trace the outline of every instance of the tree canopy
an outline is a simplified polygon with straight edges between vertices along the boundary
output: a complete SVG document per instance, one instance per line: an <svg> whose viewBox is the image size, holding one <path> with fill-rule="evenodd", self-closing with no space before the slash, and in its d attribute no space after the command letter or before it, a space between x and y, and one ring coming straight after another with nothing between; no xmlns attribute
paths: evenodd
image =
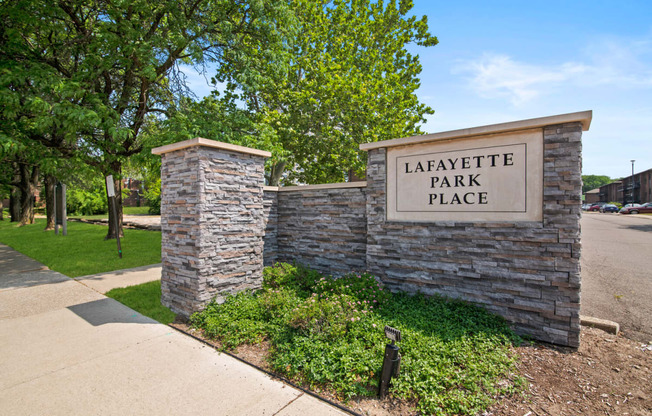
<svg viewBox="0 0 652 416"><path fill-rule="evenodd" d="M418 77L422 69L418 56L408 51L408 45L433 46L439 41L428 32L427 17L408 17L412 1L373 2L369 0L338 1L316 0L295 0L290 3L299 23L298 36L292 47L289 67L283 79L274 84L261 83L255 88L240 84L235 67L223 66L218 72L218 79L229 81L228 88L233 94L238 91L252 113L258 115L258 122L269 126L284 150L280 164L288 166L288 179L308 183L336 182L346 180L350 171L364 177L366 154L358 149L360 143L369 142L421 134L420 125L433 110L419 101L416 92L420 84ZM276 183L283 169L278 169L269 182Z"/></svg>
<svg viewBox="0 0 652 416"><path fill-rule="evenodd" d="M163 0L156 2L141 0L4 0L0 5L0 116L4 126L0 131L0 144L5 148L24 148L34 152L31 164L41 167L46 154L49 161L64 158L93 167L99 176L113 175L119 192L123 164L138 154L151 182L156 163L142 155L152 147L197 136L273 151L267 182L277 184L285 171L286 182L320 183L342 181L363 173L367 155L357 149L362 143L420 134L420 125L433 110L416 97L422 67L412 47L437 45L437 38L429 33L427 18L410 16L411 0L331 0ZM198 101L192 98L182 67L189 65L203 72L214 71L214 80L227 86ZM117 192L118 216L109 215L109 238L115 222L121 227L121 193Z"/></svg>
<svg viewBox="0 0 652 416"><path fill-rule="evenodd" d="M236 77L242 85L255 88L269 75L283 68L294 22L285 2L278 0L261 1L257 0L165 0L154 2L143 0L5 0L0 9L1 104L4 117L25 125L31 133L28 138L54 149L65 157L79 157L104 175L114 174L118 188L123 160L143 150L138 135L148 117L164 117L169 105L176 102L186 91L183 75L177 68L180 63L200 66L206 64L239 68ZM110 216L110 223L121 220L121 213L117 219Z"/></svg>
<svg viewBox="0 0 652 416"><path fill-rule="evenodd" d="M586 193L586 192L600 187L610 183L614 181L608 176L602 175L582 175L583 186L582 187L582 193Z"/></svg>

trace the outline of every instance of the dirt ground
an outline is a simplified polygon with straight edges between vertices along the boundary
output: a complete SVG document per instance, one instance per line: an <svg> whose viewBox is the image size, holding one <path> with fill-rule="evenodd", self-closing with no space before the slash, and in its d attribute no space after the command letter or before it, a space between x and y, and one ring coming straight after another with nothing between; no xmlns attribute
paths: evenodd
<svg viewBox="0 0 652 416"><path fill-rule="evenodd" d="M576 350L550 347L538 344L513 348L520 357L519 373L531 382L529 388L523 397L506 397L486 412L485 416L512 415L530 416L551 415L652 415L652 345L640 343L621 336L615 336L597 329L582 327L580 348Z"/></svg>
<svg viewBox="0 0 652 416"><path fill-rule="evenodd" d="M481 416L512 416L617 415L647 416L652 415L652 342L645 344L620 336L615 336L597 329L582 327L580 348L576 350L537 343L512 348L519 357L518 373L530 382L524 394L508 397L501 397L498 403L487 410ZM418 415L411 404L395 400L364 399L342 403L326 391L319 391L318 394L332 401L340 403L357 414L375 416L402 415ZM265 359L269 347L264 345L240 347L234 355L265 370L271 371ZM198 331L191 330L184 323L174 323L174 327L204 340Z"/></svg>

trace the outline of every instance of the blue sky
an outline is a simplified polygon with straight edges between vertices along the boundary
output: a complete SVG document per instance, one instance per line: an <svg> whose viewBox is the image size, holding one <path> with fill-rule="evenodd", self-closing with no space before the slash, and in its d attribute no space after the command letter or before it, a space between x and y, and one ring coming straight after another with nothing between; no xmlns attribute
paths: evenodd
<svg viewBox="0 0 652 416"><path fill-rule="evenodd" d="M422 128L431 133L593 109L593 119L590 130L583 133L583 174L607 175L613 178L631 175L631 159L636 159L635 172L652 169L652 1L445 1L414 0L413 14L420 16L427 14L431 33L438 37L440 44L429 48L411 47L411 52L419 54L423 68L418 97L436 111ZM204 79L188 74L194 90L199 96L209 92Z"/></svg>
<svg viewBox="0 0 652 416"><path fill-rule="evenodd" d="M465 1L443 2L415 0L413 11L416 15L427 15L431 32L438 37L440 44L434 47L412 49L420 55L423 68L419 98L436 110L424 127L428 133L593 109L591 129L583 134L583 173L621 177L631 174L631 159L635 159L635 172L652 169L652 1Z"/></svg>

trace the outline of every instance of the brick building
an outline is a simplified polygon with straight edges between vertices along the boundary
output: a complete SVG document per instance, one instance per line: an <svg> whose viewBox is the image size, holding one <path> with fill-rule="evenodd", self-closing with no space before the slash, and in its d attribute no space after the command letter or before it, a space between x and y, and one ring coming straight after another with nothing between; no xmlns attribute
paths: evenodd
<svg viewBox="0 0 652 416"><path fill-rule="evenodd" d="M599 201L606 202L623 202L623 198L622 181L616 181L611 183L604 185L599 188Z"/></svg>
<svg viewBox="0 0 652 416"><path fill-rule="evenodd" d="M633 202L638 203L643 203L652 202L652 169L647 170L622 179L622 184L619 189L621 193L621 200L625 203L629 203Z"/></svg>
<svg viewBox="0 0 652 416"><path fill-rule="evenodd" d="M652 168L632 175L605 185L585 193L585 203L606 202L618 202L625 204L634 202L641 203L652 202Z"/></svg>
<svg viewBox="0 0 652 416"><path fill-rule="evenodd" d="M123 188L129 190L128 194L123 200L123 206L128 207L138 207L147 205L147 202L143 195L144 189L144 185L143 181L135 179L129 178L123 178Z"/></svg>
<svg viewBox="0 0 652 416"><path fill-rule="evenodd" d="M585 197L584 202L588 204L592 204L595 203L600 202L600 188L598 188L588 191L584 194Z"/></svg>

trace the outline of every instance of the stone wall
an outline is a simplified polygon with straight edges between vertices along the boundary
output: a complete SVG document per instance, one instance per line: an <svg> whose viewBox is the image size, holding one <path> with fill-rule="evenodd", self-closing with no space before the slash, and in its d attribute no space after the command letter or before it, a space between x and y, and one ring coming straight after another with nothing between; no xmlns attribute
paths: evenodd
<svg viewBox="0 0 652 416"><path fill-rule="evenodd" d="M278 260L290 262L294 261L308 265L315 269L325 273L337 275L353 271L364 271L366 267L366 199L364 183L339 184L332 187L314 186L281 188L278 194Z"/></svg>
<svg viewBox="0 0 652 416"><path fill-rule="evenodd" d="M263 255L265 267L274 265L278 260L278 191L278 187L265 187L264 190L263 204L264 208L264 248Z"/></svg>
<svg viewBox="0 0 652 416"><path fill-rule="evenodd" d="M153 149L162 155L161 209L162 241L162 303L175 312L185 316L203 308L206 303L215 297L219 301L223 293L231 293L246 289L259 287L262 279L264 221L263 193L265 152L198 139Z"/></svg>
<svg viewBox="0 0 652 416"><path fill-rule="evenodd" d="M162 303L185 316L200 309L212 298L220 299L222 294L260 286L263 266L280 261L298 261L328 274L367 270L379 277L392 289L443 295L480 304L510 321L518 332L548 342L577 347L579 342L580 275L581 133L590 125L591 112L584 112L364 145L368 153L367 182L285 188L264 187L264 159L270 153L201 139L196 139L154 149L153 153L162 154ZM543 148L542 205L536 204L541 220L478 221L440 220L417 222L387 220L387 147L404 146L438 140L472 139L540 128L539 143Z"/></svg>
<svg viewBox="0 0 652 416"><path fill-rule="evenodd" d="M386 148L369 150L367 176L367 269L394 289L431 294L436 293L477 303L511 321L518 333L530 335L538 339L564 345L579 346L580 237L579 222L581 211L581 122L545 127L544 132L544 194L543 221L521 222L436 222L432 223L390 222L385 220L386 194Z"/></svg>

